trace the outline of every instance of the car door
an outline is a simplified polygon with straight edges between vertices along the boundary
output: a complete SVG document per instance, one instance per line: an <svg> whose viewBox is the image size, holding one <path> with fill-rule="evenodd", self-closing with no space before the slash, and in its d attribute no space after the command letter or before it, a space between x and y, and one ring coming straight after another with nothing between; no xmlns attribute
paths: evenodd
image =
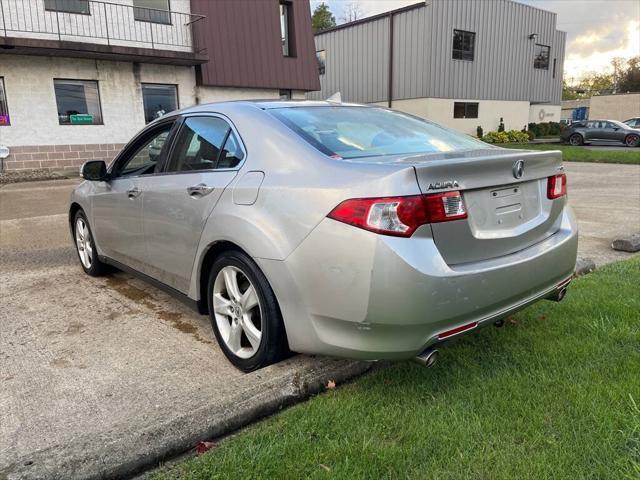
<svg viewBox="0 0 640 480"><path fill-rule="evenodd" d="M161 165L166 147L166 142L175 121L169 120L156 125L140 134L117 158L110 171L110 180L98 184L92 197L93 228L97 244L104 255L140 271L144 271L145 253L142 219L142 193L141 184L145 178L152 176Z"/></svg>
<svg viewBox="0 0 640 480"><path fill-rule="evenodd" d="M599 121L589 121L586 125L584 140L595 141L600 141L602 134L600 126L601 122Z"/></svg>
<svg viewBox="0 0 640 480"><path fill-rule="evenodd" d="M605 127L604 130L603 139L609 142L620 142L620 143L624 142L625 134L626 136L626 131L619 126L611 122L603 122Z"/></svg>
<svg viewBox="0 0 640 480"><path fill-rule="evenodd" d="M234 178L246 155L238 134L226 118L216 115L192 115L184 118L168 155L162 174L146 179L144 183L143 222L145 245L151 276L184 293L188 291L195 255L205 223L226 187Z"/></svg>

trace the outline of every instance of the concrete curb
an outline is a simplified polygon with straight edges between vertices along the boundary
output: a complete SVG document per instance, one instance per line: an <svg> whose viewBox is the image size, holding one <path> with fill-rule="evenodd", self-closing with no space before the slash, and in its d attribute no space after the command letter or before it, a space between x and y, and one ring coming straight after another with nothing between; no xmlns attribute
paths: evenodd
<svg viewBox="0 0 640 480"><path fill-rule="evenodd" d="M0 479L4 480L61 478L89 480L127 477L158 465L163 460L182 453L194 447L198 442L222 436L283 408L324 390L328 379L340 384L371 369L370 363L323 358L317 358L292 376L283 364L296 360L295 358L251 374L256 377L255 386L248 392L216 401L166 422L146 429L133 431L126 426L103 433L98 436L80 437L65 445L48 445L44 448L36 449L28 457L20 458L10 466L0 470ZM101 444L102 448L96 449L95 444Z"/></svg>
<svg viewBox="0 0 640 480"><path fill-rule="evenodd" d="M575 271L574 275L579 276L591 273L596 270L596 265L594 261L590 258L578 257L576 263Z"/></svg>

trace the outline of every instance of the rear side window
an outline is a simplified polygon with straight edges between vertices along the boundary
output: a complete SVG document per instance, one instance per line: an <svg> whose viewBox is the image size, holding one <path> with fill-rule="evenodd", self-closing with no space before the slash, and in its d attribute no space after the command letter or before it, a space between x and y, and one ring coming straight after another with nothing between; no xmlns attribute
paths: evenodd
<svg viewBox="0 0 640 480"><path fill-rule="evenodd" d="M346 159L362 157L456 151L483 148L490 148L487 144L419 118L393 111L374 107L321 106L317 107L287 107L268 110L277 118L308 142L324 153L337 159Z"/></svg>
<svg viewBox="0 0 640 480"><path fill-rule="evenodd" d="M183 172L224 168L234 168L244 159L244 153L241 148L238 140L227 122L218 117L190 117L185 120L180 130L168 169L171 172Z"/></svg>

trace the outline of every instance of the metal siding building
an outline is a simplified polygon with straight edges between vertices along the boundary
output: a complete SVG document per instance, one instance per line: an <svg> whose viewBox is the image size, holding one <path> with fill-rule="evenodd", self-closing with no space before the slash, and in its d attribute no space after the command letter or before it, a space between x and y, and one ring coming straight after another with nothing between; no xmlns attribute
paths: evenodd
<svg viewBox="0 0 640 480"><path fill-rule="evenodd" d="M320 76L321 90L307 94L310 99L323 99L338 91L344 100L363 103L379 103L420 115L470 133L480 124L486 131L496 129L502 116L507 127L520 129L530 121L559 121L565 39L565 33L556 30L556 14L509 0L430 0L421 3L343 25L318 33L315 37L317 51L325 50L325 73ZM452 59L454 29L475 33L473 60ZM455 100L479 102L479 118L453 119L453 104ZM534 68L536 43L550 47L548 69ZM537 33L535 39L528 38Z"/></svg>

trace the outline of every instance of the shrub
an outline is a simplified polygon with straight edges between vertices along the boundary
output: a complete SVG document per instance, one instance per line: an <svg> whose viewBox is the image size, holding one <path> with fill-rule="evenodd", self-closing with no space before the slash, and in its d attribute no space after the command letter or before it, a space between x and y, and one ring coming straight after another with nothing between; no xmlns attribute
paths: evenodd
<svg viewBox="0 0 640 480"><path fill-rule="evenodd" d="M529 141L531 141L535 140L536 136L534 132L530 130L526 131L528 132L524 132L528 135Z"/></svg>
<svg viewBox="0 0 640 480"><path fill-rule="evenodd" d="M560 129L560 124L557 122L548 122L549 130L549 135L559 135L561 130Z"/></svg>
<svg viewBox="0 0 640 480"><path fill-rule="evenodd" d="M528 133L516 130L512 130L507 132L503 131L493 131L489 132L482 137L482 140L487 143L494 143L498 144L505 143L525 143L529 141L529 137Z"/></svg>
<svg viewBox="0 0 640 480"><path fill-rule="evenodd" d="M482 138L483 136L483 130L481 126L477 126L476 133L478 138Z"/></svg>

